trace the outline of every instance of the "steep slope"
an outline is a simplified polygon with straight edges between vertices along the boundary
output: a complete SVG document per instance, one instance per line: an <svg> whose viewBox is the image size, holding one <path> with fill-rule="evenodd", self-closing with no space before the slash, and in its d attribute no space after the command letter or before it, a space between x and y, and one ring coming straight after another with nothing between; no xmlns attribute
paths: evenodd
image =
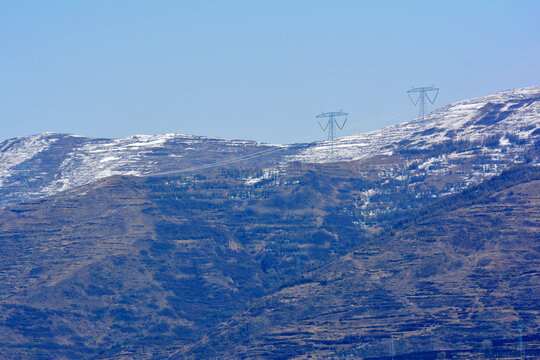
<svg viewBox="0 0 540 360"><path fill-rule="evenodd" d="M469 358L483 357L482 351L491 353L490 357L514 358L518 324L522 322L529 355L539 356L540 312L540 273L540 168L518 168L464 193L433 205L409 218L396 224L392 232L360 246L354 251L327 265L298 277L296 281L263 298L242 314L223 324L189 352L192 358L221 358L226 359L249 358L279 359L298 358L379 358L389 355L390 339L393 334L398 358L419 358L434 359L444 351L455 358ZM178 353L170 358L180 358Z"/></svg>

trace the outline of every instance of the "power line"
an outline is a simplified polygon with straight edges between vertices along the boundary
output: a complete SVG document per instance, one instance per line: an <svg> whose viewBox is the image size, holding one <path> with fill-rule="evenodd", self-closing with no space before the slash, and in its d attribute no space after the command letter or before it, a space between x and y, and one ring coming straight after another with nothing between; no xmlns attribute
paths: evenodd
<svg viewBox="0 0 540 360"><path fill-rule="evenodd" d="M237 162L267 155L284 150L289 149L289 146L280 146L282 147L267 149L253 153L212 163L182 169L144 175L141 176L157 176L189 172L206 169ZM398 110L381 116L369 118L367 122L362 122L362 125L367 124L374 124L382 120L386 120L398 117L404 114L403 108ZM319 136L312 134L298 140L297 144L307 141L314 140ZM358 128L358 125L352 128Z"/></svg>
<svg viewBox="0 0 540 360"><path fill-rule="evenodd" d="M384 115L372 117L357 123L353 125L348 127L349 131L353 129L363 128L368 125L380 124L381 121L388 120L396 118L407 115L410 115L410 111L407 106L407 108L402 108L390 113ZM351 124L351 121L348 122Z"/></svg>

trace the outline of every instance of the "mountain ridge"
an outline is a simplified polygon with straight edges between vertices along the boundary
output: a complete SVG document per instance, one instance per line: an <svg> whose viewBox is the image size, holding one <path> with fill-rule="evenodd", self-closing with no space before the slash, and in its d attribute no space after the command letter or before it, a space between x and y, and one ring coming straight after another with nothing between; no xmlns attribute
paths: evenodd
<svg viewBox="0 0 540 360"><path fill-rule="evenodd" d="M0 145L0 207L38 197L51 195L113 175L146 175L180 172L195 173L222 166L254 166L279 170L291 162L317 163L344 161L361 161L379 156L386 158L406 152L427 152L436 148L455 146L455 143L491 143L482 147L486 160L483 165L491 168L473 176L473 182L478 182L478 176L499 173L510 163L523 156L528 146L540 135L537 119L540 115L540 85L452 103L427 115L425 121L414 120L362 134L336 139L335 146L336 152L332 156L328 141L301 144L275 145L246 140L236 140L179 134L141 135L115 139L103 139L56 133L46 133L3 141ZM454 163L471 155L465 150L447 152L446 157L433 157L418 166L452 167ZM507 154L504 149L513 153Z"/></svg>

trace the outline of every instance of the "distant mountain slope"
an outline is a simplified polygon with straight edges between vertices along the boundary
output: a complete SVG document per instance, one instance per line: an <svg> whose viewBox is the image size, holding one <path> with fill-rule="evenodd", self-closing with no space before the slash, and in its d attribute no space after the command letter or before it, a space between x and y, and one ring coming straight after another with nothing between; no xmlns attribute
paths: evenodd
<svg viewBox="0 0 540 360"><path fill-rule="evenodd" d="M341 181L310 170L298 171L293 179L266 178L253 184L248 180L264 176L264 172L251 169L228 169L194 176L112 177L46 198L27 202L0 210L0 357L42 358L90 358L104 352L128 351L158 353L171 344L176 349L193 343L215 325L229 318L251 301L279 285L283 280L296 276L308 267L317 266L364 240L364 233L342 209L341 197L355 191L349 172L343 170Z"/></svg>
<svg viewBox="0 0 540 360"><path fill-rule="evenodd" d="M359 246L356 250L325 266L302 275L295 281L264 297L242 314L221 325L190 351L191 359L216 358L227 359L250 358L279 359L328 358L379 358L389 356L391 334L394 338L397 354L418 353L406 358L433 358L445 350L456 358L471 359L488 351L490 357L515 358L518 323L523 324L524 333L530 341L527 345L530 356L540 355L539 339L540 331L540 244L540 170L528 168L507 173L472 190L431 206L406 222L397 223L392 233ZM185 358L178 354L170 358ZM514 339L505 343L501 339ZM500 348L490 348L494 344Z"/></svg>
<svg viewBox="0 0 540 360"><path fill-rule="evenodd" d="M234 169L198 176L138 177L114 177L51 197L0 210L0 277L0 356L10 358L16 355L22 359L45 358L159 358L178 351L184 352L189 345L265 293L280 286L290 287L304 271L315 268L355 247L369 249L361 253L369 263L365 267L382 266L388 258L391 265L407 263L394 260L414 249L427 251L411 239L404 243L384 238L392 252L384 255L385 248L371 249L365 242L377 234L376 228L363 228L345 206L362 187L371 185L351 176L350 170L325 170L324 165L318 172L308 168L288 179L268 179L249 186L244 179L252 171ZM512 210L492 215L480 208L478 213L460 213L460 226L475 232L474 243L486 243L485 236L498 235L498 226L513 226L507 241L513 242L514 231L524 241L536 240L537 203L528 204L524 199L536 199L537 180L503 206ZM427 253L408 257L411 267L409 276L416 276L433 264ZM406 225L402 234L416 234L410 218L405 213L388 221ZM393 273L384 269L365 272L356 282L368 281L367 273L378 279ZM448 264L468 258L459 254L446 259L437 253L434 259ZM529 263L517 266L534 279L537 275L528 268L537 264ZM341 294L340 286L349 286L354 283L338 283L335 287L327 287L332 293ZM485 194L465 192L464 199L486 198ZM424 218L424 222L452 226L449 220L431 220ZM335 272L326 267L312 273L324 276ZM538 171L516 176L523 182ZM452 206L460 205L456 198L447 198ZM386 289L384 301L395 295ZM527 279L523 287L536 286ZM420 234L430 234L430 230L420 230ZM474 219L470 223L465 221L469 215ZM477 219L485 219L488 227ZM437 209L428 207L428 213Z"/></svg>
<svg viewBox="0 0 540 360"><path fill-rule="evenodd" d="M177 134L155 135L142 135L119 139L96 139L64 134L47 133L0 142L0 207L30 199L50 195L113 175L148 175L173 172L199 173L215 167L248 166L271 168L282 170L289 162L318 163L353 161L368 167L379 164L379 177L430 176L437 182L439 178L450 176L463 186L480 182L483 177L497 174L510 165L525 162L538 162L538 156L530 153L530 148L540 144L540 85L453 103L427 116L424 122L415 120L363 134L341 138L336 141L336 154L331 156L328 141L307 144L285 145L260 144L252 141L220 139ZM449 186L448 193L460 191Z"/></svg>
<svg viewBox="0 0 540 360"><path fill-rule="evenodd" d="M494 157L506 156L495 145L507 147L514 153L519 154L521 149L508 145L517 143L522 148L530 144L533 132L538 135L540 127L540 85L521 89L505 91L491 95L457 102L434 111L426 116L424 121L415 120L387 127L367 133L339 138L335 143L335 155L330 157L330 142L319 143L294 156L293 159L305 162L318 162L359 160L382 155L393 155L407 149L419 152L429 150L451 142L478 142L491 141L483 150L485 154ZM492 143L498 141L499 145Z"/></svg>
<svg viewBox="0 0 540 360"><path fill-rule="evenodd" d="M141 135L118 139L95 139L66 134L44 133L38 135L7 140L0 144L0 207L27 199L56 194L61 191L87 184L112 175L144 175L168 172L184 172L191 173L205 171L209 165L234 166L245 166L249 164L257 166L274 166L281 157L279 152L288 147L265 144L261 144L251 141L222 139L176 134L157 135L155 136Z"/></svg>
<svg viewBox="0 0 540 360"><path fill-rule="evenodd" d="M386 151L364 156L361 149L352 150L340 161L329 161L307 156L311 147L324 147L324 143L281 146L179 135L137 136L124 139L92 139L60 134L44 134L0 143L0 321L0 358L41 359L56 358L162 358L176 352L181 354L220 323L228 319L265 294L290 287L306 271L319 283L320 266L359 247L370 250L368 240L376 238L391 245L394 252L385 255L377 248L364 265L375 267L388 260L389 273L376 271L351 276L354 285L399 275L403 283L391 280L405 291L418 285L412 275L422 273L422 265L413 260L417 255L426 263L428 278L431 261L419 253L427 247L414 241L415 234L434 234L438 248L450 251L446 258L436 252L436 261L456 265L462 260L462 275L474 270L474 260L443 245L457 241L415 226L410 214L430 207L432 203L468 188L521 163L531 173L537 173L540 151L537 87L489 97L508 103L491 111L478 110L482 101L473 101L475 109L460 115L457 104L443 116L471 133L461 140L455 131L440 141L430 141L436 119L396 126L431 129L389 135L391 128L381 129L374 137ZM528 224L537 220L534 204L525 212L526 196L536 199L535 189L525 188L519 197L499 198L518 210L503 218L491 206L459 214L476 217L474 222L461 221L466 240L468 226L483 239L493 231L498 248L481 256L495 256L495 250L503 249L503 256L511 253L497 226L516 226L524 237L515 241L526 254L521 242L536 238L536 228ZM372 282L374 301L399 296L394 290ZM403 234L403 243L411 243L410 250L394 238L379 235L392 230ZM411 342L402 349L409 352L416 336L404 330L398 336ZM468 208L468 201L482 195L465 191L459 203ZM329 277L330 291L343 292L339 278ZM226 345L238 333L233 321L230 331L221 338ZM450 207L456 217L438 221L441 228L459 218L456 207ZM261 354L272 354L259 338ZM231 347L230 357L243 352L242 348ZM411 267L410 273L393 265L401 263ZM207 346L205 340L192 350L193 354ZM426 288L446 292L446 288L425 284ZM410 251L410 258L398 259ZM463 277L466 288L472 283ZM484 211L491 220L484 222ZM492 335L505 334L494 329ZM422 320L427 312L418 312ZM357 345L360 353L367 348ZM529 272L529 262L522 267Z"/></svg>
<svg viewBox="0 0 540 360"><path fill-rule="evenodd" d="M169 344L172 338L182 344L188 344L199 338L208 328L230 317L250 300L262 294L263 271L230 230L208 219L192 216L196 208L178 208L173 211L158 199L166 194L152 194L152 186L139 178L113 177L72 193L26 204L0 211L0 358L39 359L92 358L100 352L136 339L143 339L153 344ZM201 200L201 205L208 207L209 203Z"/></svg>

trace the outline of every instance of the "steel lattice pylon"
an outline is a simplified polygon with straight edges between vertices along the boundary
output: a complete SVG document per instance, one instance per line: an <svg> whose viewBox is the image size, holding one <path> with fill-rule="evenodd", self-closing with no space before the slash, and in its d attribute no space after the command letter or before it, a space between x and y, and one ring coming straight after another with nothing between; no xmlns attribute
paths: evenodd
<svg viewBox="0 0 540 360"><path fill-rule="evenodd" d="M394 344L394 336L392 333L391 337L391 341L390 348L391 359L394 360L396 355Z"/></svg>
<svg viewBox="0 0 540 360"><path fill-rule="evenodd" d="M334 147L335 125L341 130L345 125L347 119L346 117L341 126L335 118L341 116L348 116L348 113L343 112L343 110L341 110L337 112L327 112L325 113L321 112L321 114L317 115L316 118L328 118L328 122L324 128L318 119L318 122L322 130L325 131L328 129L328 139L331 143L331 151L333 156L334 151Z"/></svg>
<svg viewBox="0 0 540 360"><path fill-rule="evenodd" d="M518 332L519 336L518 339L518 343L517 350L520 357L523 358L525 354L525 350L524 348L522 332L523 332L522 326L521 322L518 327Z"/></svg>
<svg viewBox="0 0 540 360"><path fill-rule="evenodd" d="M419 118L422 122L424 120L425 110L425 99L427 98L430 103L433 104L438 96L439 89L433 86L428 87L424 87L414 88L406 92L410 99L415 106L418 104L419 108ZM428 94L435 91L435 95L432 100ZM418 99L417 97L415 101L411 94L418 94Z"/></svg>

